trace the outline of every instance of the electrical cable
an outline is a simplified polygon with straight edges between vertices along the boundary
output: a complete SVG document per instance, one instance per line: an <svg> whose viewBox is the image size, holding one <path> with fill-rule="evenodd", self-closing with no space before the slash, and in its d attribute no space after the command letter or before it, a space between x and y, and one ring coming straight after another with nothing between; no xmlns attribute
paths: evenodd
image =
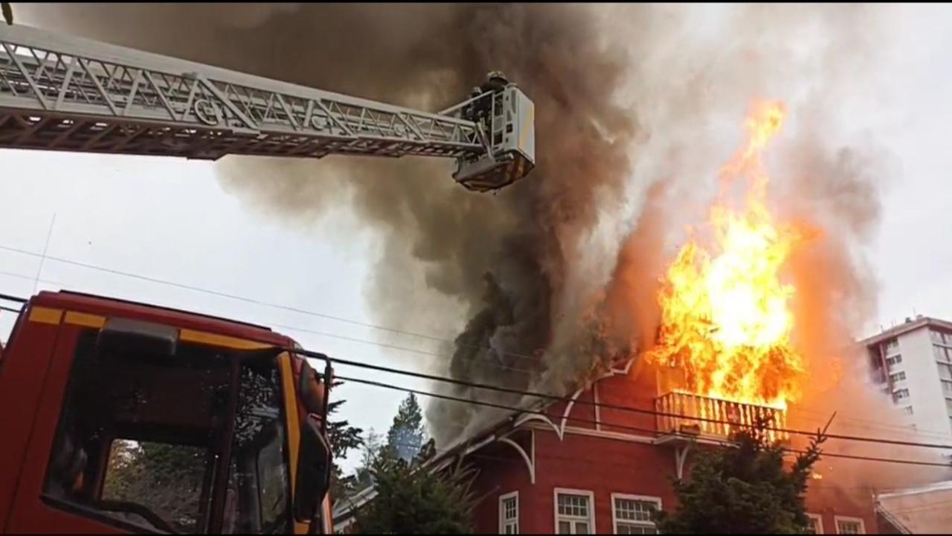
<svg viewBox="0 0 952 536"><path fill-rule="evenodd" d="M339 321L390 332L415 336L441 342L455 342L450 340L342 318L324 314L266 302L173 282L107 268L56 257L45 256L45 258L98 271L119 275L207 294L318 317ZM438 357L442 354L385 343L379 343L297 327L272 324L273 326L347 341L374 345L385 348ZM844 420L855 422L866 422L872 426L864 427L871 430L876 429L885 431L902 430L900 426L885 426L873 421L845 417ZM535 371L494 362L495 368L531 374ZM0 245L0 249L31 256L41 257L41 254L7 246ZM494 350L501 355L535 360L535 357L518 353ZM0 271L0 274L27 279L33 281L36 277ZM945 438L945 434L918 432L917 434L939 438ZM460 345L461 347L475 349L489 349L486 347L471 345ZM63 283L44 279L43 282L64 285ZM800 407L799 412L810 412L810 410ZM26 302L21 298L13 298L17 301ZM813 414L820 414L814 410ZM475 359L475 355L469 359Z"/></svg>
<svg viewBox="0 0 952 536"><path fill-rule="evenodd" d="M529 414L548 416L544 411L534 410L526 410L516 407L493 403L472 400L389 384L370 380L340 376L334 376L337 380L410 393L420 396L436 398L463 403L483 406ZM949 468L949 465L943 463L875 457L871 457L832 453L822 453L823 457L841 458L859 461L865 461ZM619 424L611 424L610 427L636 432L645 433L655 437L659 436L659 431ZM568 416L565 420L589 424L599 424L596 420ZM801 454L806 452L798 449L782 448L786 453ZM605 436L598 438L620 441L630 443L627 439ZM728 441L713 441L721 445L729 445Z"/></svg>
<svg viewBox="0 0 952 536"><path fill-rule="evenodd" d="M51 260L156 283L163 284L265 306L351 323L382 330L413 335L440 341L448 340L340 318L295 308L260 301L210 290L110 269L60 258L46 256ZM316 359L325 359L339 364L365 368L382 372L405 375L478 389L492 390L506 393L547 399L554 402L559 401L569 402L569 398L512 389L402 370L374 365L328 356L322 353L289 349ZM952 446L947 445L845 435L827 434L828 438L835 439L927 448L950 449ZM683 415L667 413L632 407L576 400L578 404L665 417L683 418ZM767 430L780 433L812 436L816 433L780 428L767 428ZM41 256L39 254L7 246L0 245L0 249L33 256ZM701 417L692 417L692 420L728 425L734 423ZM523 354L513 354L529 357Z"/></svg>
<svg viewBox="0 0 952 536"><path fill-rule="evenodd" d="M378 365L374 365L336 357L332 357L322 353L296 349L288 349L288 351L319 360L324 360L343 365L446 383L477 389L483 389L509 394L541 398L554 402L569 402L589 406L663 417L684 418L684 415L619 405L596 402L565 397L515 389L415 372ZM952 445L895 440L847 435L827 434L828 438L833 439L903 446L952 450ZM799 430L769 427L765 430L786 434L813 437L816 433ZM691 416L692 420L716 424L733 425L737 423L708 418Z"/></svg>
<svg viewBox="0 0 952 536"><path fill-rule="evenodd" d="M446 342L457 344L456 341L439 337L367 323L294 307L282 305L208 289L122 271L48 255L44 255L15 247L0 245L1 250L53 261L135 279L243 302L340 322L378 330L397 334L408 335L437 342ZM509 356L533 360L538 359L531 355L492 349L498 353ZM489 346L468 345L460 344L460 346L478 350L490 350Z"/></svg>

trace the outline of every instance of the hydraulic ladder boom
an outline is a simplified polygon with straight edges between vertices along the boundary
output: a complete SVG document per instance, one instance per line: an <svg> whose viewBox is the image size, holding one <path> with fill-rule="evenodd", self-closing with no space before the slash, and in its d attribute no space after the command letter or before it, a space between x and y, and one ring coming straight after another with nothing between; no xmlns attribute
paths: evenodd
<svg viewBox="0 0 952 536"><path fill-rule="evenodd" d="M29 27L0 25L0 148L36 149L138 155L159 155L214 160L229 154L320 158L330 154L395 157L407 155L452 158L458 163L453 178L470 190L484 192L499 189L527 175L534 165L534 103L499 73L492 73L492 83L473 93L468 101L438 113L429 113L300 86L177 59L73 37L57 35Z"/></svg>

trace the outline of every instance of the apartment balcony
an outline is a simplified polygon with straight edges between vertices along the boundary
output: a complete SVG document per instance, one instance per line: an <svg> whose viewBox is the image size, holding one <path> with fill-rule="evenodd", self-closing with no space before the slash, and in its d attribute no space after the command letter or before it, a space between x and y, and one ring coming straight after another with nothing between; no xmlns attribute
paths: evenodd
<svg viewBox="0 0 952 536"><path fill-rule="evenodd" d="M784 428L786 424L784 410L758 405L742 403L678 392L671 392L655 399L655 408L658 413L657 421L658 431L672 439L688 437L725 440L734 431L742 427L752 425L761 420L769 419L769 428ZM773 441L783 441L788 438L788 434L776 431L771 431L768 438Z"/></svg>

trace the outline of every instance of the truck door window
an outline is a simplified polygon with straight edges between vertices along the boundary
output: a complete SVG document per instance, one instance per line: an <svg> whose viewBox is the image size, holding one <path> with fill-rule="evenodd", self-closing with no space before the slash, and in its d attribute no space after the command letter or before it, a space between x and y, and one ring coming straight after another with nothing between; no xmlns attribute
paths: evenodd
<svg viewBox="0 0 952 536"><path fill-rule="evenodd" d="M96 352L96 330L85 331L79 335L44 488L46 503L119 527L186 533L202 532L208 527L216 456L226 442L235 360L228 352L201 345L179 344L174 358L147 360L124 349Z"/></svg>
<svg viewBox="0 0 952 536"><path fill-rule="evenodd" d="M141 504L170 522L180 533L196 533L200 516L201 495L207 462L207 454L204 449L182 445L151 442L141 442L119 439L113 441L109 454L101 498L105 501L120 501Z"/></svg>
<svg viewBox="0 0 952 536"><path fill-rule="evenodd" d="M290 479L287 471L288 459L284 427L281 379L276 359L269 357L245 360L241 366L233 436L223 533L243 533L270 534L290 532Z"/></svg>

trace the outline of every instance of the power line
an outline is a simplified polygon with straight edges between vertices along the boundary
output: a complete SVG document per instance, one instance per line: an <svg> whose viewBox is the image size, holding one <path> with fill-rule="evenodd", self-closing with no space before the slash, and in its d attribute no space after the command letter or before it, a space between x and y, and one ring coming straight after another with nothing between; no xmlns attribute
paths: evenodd
<svg viewBox="0 0 952 536"><path fill-rule="evenodd" d="M410 393L420 396L424 396L469 404L530 414L549 416L544 411L536 410L527 410L512 406L474 400L398 386L377 381L339 376L335 376L339 381L350 382ZM932 462L876 457L871 457L832 453L822 453L823 457L841 458L850 460L923 466L942 467L949 468L947 464ZM659 432L654 430L613 423L612 427L630 431L644 433L657 437ZM566 417L566 420L588 424L599 424L593 419L588 419L577 417ZM806 451L796 449L782 448L786 452L796 454L802 454ZM620 441L628 443L625 439L607 436L599 438ZM714 441L722 445L729 445L728 441Z"/></svg>
<svg viewBox="0 0 952 536"><path fill-rule="evenodd" d="M340 322L397 334L408 335L433 341L454 344L460 347L481 350L490 350L489 346L468 345L452 340L425 334L367 323L294 307L282 305L203 288L99 266L63 258L41 254L10 246L0 245L1 250L63 263L112 274L215 296L243 302ZM533 360L537 360L536 356L514 352L491 349L499 354Z"/></svg>
<svg viewBox="0 0 952 536"><path fill-rule="evenodd" d="M311 329L268 322L272 327L317 335L346 341L372 345L385 348L441 358L449 358L447 354L418 349L394 344L371 341L354 337L345 336ZM491 365L495 368L531 374L537 371L531 369L507 365L500 362L496 362ZM33 277L6 271L0 270L0 275L32 280ZM37 281L59 285L65 288L70 287L65 283L48 279L39 279ZM475 360L477 356L473 355L461 359ZM17 299L16 301L26 303L26 299ZM504 355L509 355L504 352L498 352ZM518 353L515 357L521 357ZM1 300L3 295L0 295Z"/></svg>
<svg viewBox="0 0 952 536"><path fill-rule="evenodd" d="M338 364L441 382L477 389L490 390L515 395L536 397L556 402L573 402L571 398L515 389L421 373L333 357L317 352L290 349L290 351L319 360L325 360ZM831 439L835 439L903 446L952 450L952 445L925 443L848 435L826 434ZM576 399L573 403L590 406L663 417L684 418L684 415L619 405ZM777 428L767 428L767 430L787 434L814 437L816 433L799 430ZM708 418L691 416L692 420L717 424L732 425L737 423Z"/></svg>
<svg viewBox="0 0 952 536"><path fill-rule="evenodd" d="M355 324L396 333L404 333L434 340L447 342L448 340L341 318L305 310L256 300L149 277L96 266L51 256L46 256L51 260L156 283L246 302ZM326 359L340 364L397 374L412 376L433 381L452 383L471 388L492 390L512 394L542 398L551 400L569 402L569 398L506 388L402 370L356 362L339 358L331 358L321 353L298 350L298 353L319 359ZM875 443L928 448L951 449L951 445L945 445L845 435L828 434L829 438ZM681 415L625 406L576 400L578 404L644 414L677 418L684 418ZM769 427L769 430L782 433L813 436L812 432ZM38 257L42 255L21 249L0 245L0 249ZM733 425L729 421L699 417L692 420L720 424ZM471 346L480 350L484 347ZM530 372L523 369L515 369L525 372ZM511 354L529 357L523 354Z"/></svg>
<svg viewBox="0 0 952 536"><path fill-rule="evenodd" d="M410 335L441 342L455 342L450 340L402 330L346 319L339 317L261 301L202 288L120 271L56 257L47 256L21 249L0 245L0 249L31 256L40 257L90 269L175 287L264 306L357 325L394 333ZM381 347L436 357L449 357L447 355L385 343L374 342L303 328L273 324L273 326L353 342L375 345ZM877 429L887 431L905 429L900 426L886 426L874 421L845 417L842 419L854 422L865 422L874 426L863 427L872 430ZM536 371L496 362L491 364L494 368L526 373L532 373ZM537 363L537 358L529 355L506 351L494 350L500 355L530 359ZM0 270L0 274L31 280L35 277ZM474 345L456 344L460 347L475 349L488 349L488 347ZM945 438L944 434L921 432L917 434L939 438ZM61 282L45 279L39 279L44 282L67 286ZM807 413L811 411L800 406L799 411ZM25 302L26 300L14 297L16 301ZM467 359L475 360L476 355Z"/></svg>

